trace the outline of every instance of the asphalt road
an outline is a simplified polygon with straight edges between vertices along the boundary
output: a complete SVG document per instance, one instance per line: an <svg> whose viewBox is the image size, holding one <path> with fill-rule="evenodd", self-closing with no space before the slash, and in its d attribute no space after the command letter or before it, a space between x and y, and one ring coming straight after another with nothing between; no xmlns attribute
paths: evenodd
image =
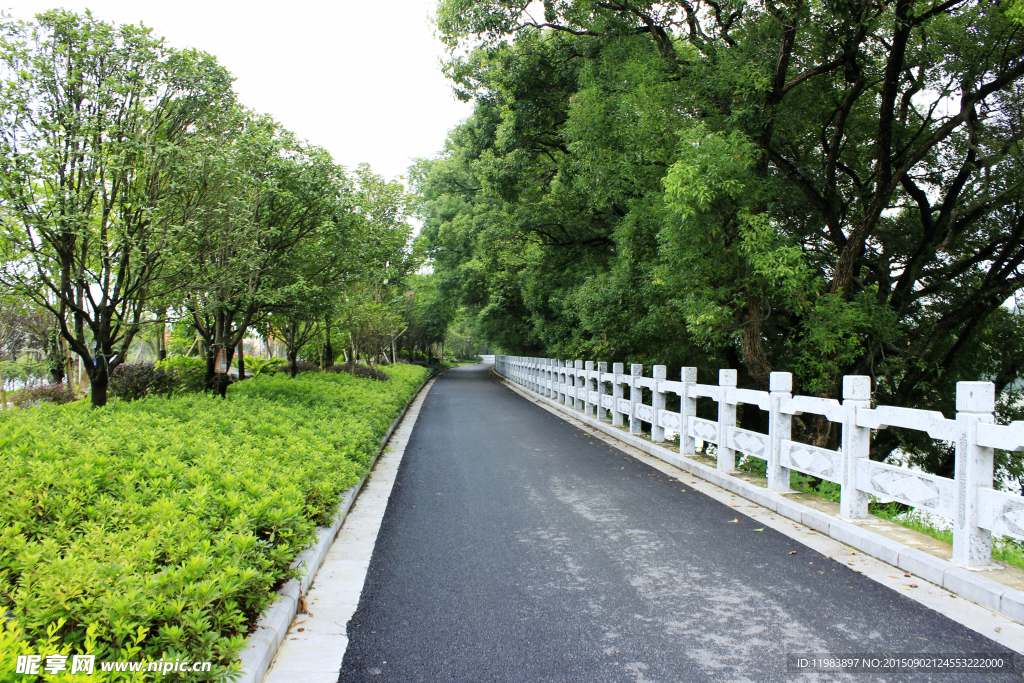
<svg viewBox="0 0 1024 683"><path fill-rule="evenodd" d="M1022 674L787 674L786 655L792 653L1010 653L1003 647L771 529L752 534L758 524L729 508L588 435L502 386L489 372L490 366L466 366L438 378L422 407L383 521L358 609L348 626L350 640L339 681L344 682L656 682L832 680L869 681L1020 681Z"/></svg>

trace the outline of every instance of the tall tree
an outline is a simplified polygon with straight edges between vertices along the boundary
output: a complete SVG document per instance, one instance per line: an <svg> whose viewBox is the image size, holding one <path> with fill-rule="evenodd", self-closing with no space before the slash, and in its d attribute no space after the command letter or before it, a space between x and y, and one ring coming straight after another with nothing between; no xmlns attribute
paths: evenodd
<svg viewBox="0 0 1024 683"><path fill-rule="evenodd" d="M189 201L202 163L195 142L216 134L217 120L233 101L229 75L208 55L193 50L173 51L141 26L117 26L64 11L40 13L35 23L4 21L0 43L0 189L3 261L0 278L8 287L52 312L61 336L83 360L90 379L93 406L106 404L108 374L123 361L151 302L180 284L174 276L183 270L186 246L192 241L194 203Z"/></svg>
<svg viewBox="0 0 1024 683"><path fill-rule="evenodd" d="M1013 349L981 342L1011 324L1002 303L1024 285L1024 169L1021 162L1024 32L995 2L974 0L828 3L547 2L541 18L525 2L447 0L439 6L438 25L452 47L468 48L447 65L459 93L477 102L473 118L452 134L444 158L422 167L428 211L426 230L441 280L481 311L481 325L510 351L627 356L637 361L700 364L701 355L746 370L742 382L764 386L772 369L794 370L802 390L835 397L842 374L871 374L881 402L952 409L953 384L986 366L1003 391L1017 376ZM885 434L874 457L929 450ZM820 442L834 438L826 423L805 426ZM952 465L947 452L932 467Z"/></svg>
<svg viewBox="0 0 1024 683"><path fill-rule="evenodd" d="M353 210L352 183L326 151L298 140L269 118L245 115L223 155L224 182L220 186L221 200L201 217L206 226L195 263L199 284L191 289L185 303L200 336L207 342L207 386L224 395L227 383L214 377L214 360L219 350L224 349L229 365L239 343L261 315L307 304L324 293L317 290L343 277L353 250L346 244L357 220Z"/></svg>

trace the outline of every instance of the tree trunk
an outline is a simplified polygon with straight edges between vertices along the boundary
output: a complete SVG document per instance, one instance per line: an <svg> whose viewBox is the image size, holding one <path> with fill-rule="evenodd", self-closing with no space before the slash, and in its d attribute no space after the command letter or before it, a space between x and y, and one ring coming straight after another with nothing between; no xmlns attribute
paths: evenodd
<svg viewBox="0 0 1024 683"><path fill-rule="evenodd" d="M158 361L165 360L167 356L166 341L166 322L164 322L159 324L157 335L157 355ZM160 318L165 320L167 311L166 309L160 312Z"/></svg>
<svg viewBox="0 0 1024 683"><path fill-rule="evenodd" d="M226 397L226 391L231 382L229 375L226 373L217 373L216 378L216 392L222 399ZM229 368L232 362L234 354L234 348L226 348L225 353L226 358L225 369Z"/></svg>
<svg viewBox="0 0 1024 683"><path fill-rule="evenodd" d="M349 333L350 345L350 351L348 359L349 372L353 371L356 360L357 353L355 344L354 339L350 331Z"/></svg>
<svg viewBox="0 0 1024 683"><path fill-rule="evenodd" d="M245 379L244 347L244 341L240 341L237 347L237 355L238 361L237 365L238 369L238 376L240 382Z"/></svg>
<svg viewBox="0 0 1024 683"><path fill-rule="evenodd" d="M90 378L90 383L91 389L90 393L92 406L99 407L105 406L107 402L108 386L109 381L106 365L98 361Z"/></svg>
<svg viewBox="0 0 1024 683"><path fill-rule="evenodd" d="M290 377L294 379L297 375L297 352L291 349L287 350L287 356L288 360Z"/></svg>
<svg viewBox="0 0 1024 683"><path fill-rule="evenodd" d="M64 364L62 350L62 340L55 331L50 337L48 345L48 356L50 368L51 383L56 384L62 383L64 378Z"/></svg>
<svg viewBox="0 0 1024 683"><path fill-rule="evenodd" d="M325 317L326 342L324 348L324 358L323 362L325 368L334 365L334 352L331 340L331 324L330 317Z"/></svg>
<svg viewBox="0 0 1024 683"><path fill-rule="evenodd" d="M213 347L208 347L205 352L206 360L206 372L204 386L204 391L213 391L219 389L216 385L215 361L216 355Z"/></svg>
<svg viewBox="0 0 1024 683"><path fill-rule="evenodd" d="M746 313L746 319L741 336L741 354L751 376L762 390L767 390L769 386L769 380L772 367L766 356L761 335L761 324L763 320L763 314L760 298L755 294L751 294L748 299Z"/></svg>

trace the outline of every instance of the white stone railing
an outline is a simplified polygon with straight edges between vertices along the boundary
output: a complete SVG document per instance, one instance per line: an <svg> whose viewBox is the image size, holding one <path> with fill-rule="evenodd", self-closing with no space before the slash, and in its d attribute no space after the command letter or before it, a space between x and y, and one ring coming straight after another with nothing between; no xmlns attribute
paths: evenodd
<svg viewBox="0 0 1024 683"><path fill-rule="evenodd" d="M622 363L609 364L497 355L494 367L499 374L531 391L601 419L610 419L613 426L628 427L630 433L640 434L642 421L650 424L652 442L665 442L665 429L680 432L680 455L694 455L696 438L717 445L717 468L725 473L735 468L737 451L767 460L767 489L778 492L789 491L790 469L840 484L840 516L848 518L867 518L869 495L894 500L953 520L953 561L970 567L991 564L992 532L1024 540L1024 498L993 489L993 449L1024 451L1024 422L994 425L995 385L989 382L957 382L956 418L945 418L941 412L886 406L871 407L871 382L868 376L846 376L843 380L843 401L792 395L792 373L771 372L769 392L737 388L737 370L720 370L718 386L697 383L697 368L683 367L679 382L667 379L665 366L654 366L651 378L643 376L643 365L634 364L627 375ZM895 427L926 432L932 439L955 442L955 478L949 479L869 460L871 430ZM817 414L841 425L841 449L834 451L790 440L793 415ZM769 414L767 435L736 427L737 405L755 405ZM718 420L707 420L696 416L696 398L707 397L718 403ZM680 412L666 410L666 394L680 396ZM642 403L642 388L651 390L652 404Z"/></svg>

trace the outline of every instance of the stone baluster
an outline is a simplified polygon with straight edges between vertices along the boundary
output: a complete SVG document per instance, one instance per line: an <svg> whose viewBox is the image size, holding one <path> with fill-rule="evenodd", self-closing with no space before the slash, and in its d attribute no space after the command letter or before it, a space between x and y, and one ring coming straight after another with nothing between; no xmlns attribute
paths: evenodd
<svg viewBox="0 0 1024 683"><path fill-rule="evenodd" d="M840 503L840 516L853 519L866 518L868 513L869 496L856 488L856 474L858 461L869 457L870 447L870 428L858 427L856 423L856 413L859 408L869 409L871 405L871 378L867 376L844 376L843 381L843 406L846 408L842 428L842 463Z"/></svg>
<svg viewBox="0 0 1024 683"><path fill-rule="evenodd" d="M585 379L586 395L584 411L586 415L590 416L595 414L594 407L590 400L590 394L592 390L592 374L594 370L594 361L585 361L585 368L586 374Z"/></svg>
<svg viewBox="0 0 1024 683"><path fill-rule="evenodd" d="M695 439L689 435L689 418L696 416L696 399L689 396L689 388L697 383L697 367L683 367L681 371L682 394L680 398L680 454L695 455Z"/></svg>
<svg viewBox="0 0 1024 683"><path fill-rule="evenodd" d="M770 449L767 466L768 490L783 492L790 490L790 469L781 466L781 441L791 439L791 425L792 415L781 413L780 406L782 400L791 398L792 384L792 373L780 372L771 372L769 384L770 392L769 433Z"/></svg>
<svg viewBox="0 0 1024 683"><path fill-rule="evenodd" d="M603 375L607 373L607 362L597 362L597 368L599 375L597 382L598 401L597 406L597 417L600 419L607 419L607 414L603 403L606 392L605 388L606 384L604 380Z"/></svg>
<svg viewBox="0 0 1024 683"><path fill-rule="evenodd" d="M717 469L721 471L730 471L735 470L736 462L735 450L727 446L729 428L736 426L736 419L737 405L735 401L735 390L737 386L738 374L735 369L719 369L719 382L720 392L718 404L718 424Z"/></svg>
<svg viewBox="0 0 1024 683"><path fill-rule="evenodd" d="M643 364L631 364L629 408L629 431L632 435L641 433L641 421L635 416L636 412L636 405L642 402L642 387L636 383L636 378L642 377L643 368Z"/></svg>
<svg viewBox="0 0 1024 683"><path fill-rule="evenodd" d="M665 431L661 424L660 413L665 410L666 400L665 393L661 386L661 381L667 379L667 367L663 365L655 365L652 372L652 376L655 380L655 386L652 392L653 420L651 431L651 437L653 442L660 443L665 441Z"/></svg>
<svg viewBox="0 0 1024 683"><path fill-rule="evenodd" d="M624 374L624 363L613 363L613 370L614 375L613 384L613 398L612 421L613 426L619 427L623 427L623 414L620 410L619 405L619 399L624 398L623 393L623 386L626 381Z"/></svg>
<svg viewBox="0 0 1024 683"><path fill-rule="evenodd" d="M960 434L955 447L955 480L957 488L957 506L953 532L953 561L966 566L983 566L991 564L991 531L977 527L977 502L979 489L993 487L994 452L992 448L978 446L977 441L977 424L994 422L995 396L995 385L990 382L957 382L956 391L957 420Z"/></svg>
<svg viewBox="0 0 1024 683"><path fill-rule="evenodd" d="M574 375L574 390L573 392L574 400L572 404L573 408L582 411L584 408L584 401L578 399L579 389L585 386L585 378L581 375L583 368L583 360L576 360L574 363L573 377Z"/></svg>

